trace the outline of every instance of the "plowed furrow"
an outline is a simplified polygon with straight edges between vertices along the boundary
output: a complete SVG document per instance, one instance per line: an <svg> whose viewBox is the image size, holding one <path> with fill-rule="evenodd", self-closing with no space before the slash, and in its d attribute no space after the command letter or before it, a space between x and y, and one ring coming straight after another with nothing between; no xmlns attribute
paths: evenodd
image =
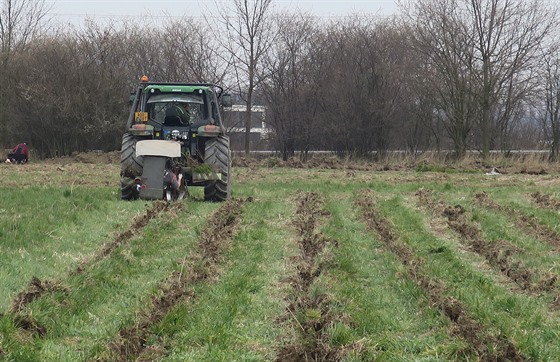
<svg viewBox="0 0 560 362"><path fill-rule="evenodd" d="M560 250L560 234L553 230L539 223L537 219L533 216L527 215L512 207L496 204L486 192L479 192L474 195L475 202L484 207L495 210L513 217L516 224L519 228L525 230L530 235L554 248L556 252Z"/></svg>
<svg viewBox="0 0 560 362"><path fill-rule="evenodd" d="M146 344L151 335L150 328L162 320L165 315L175 306L195 296L192 287L195 283L207 280L217 273L217 267L223 253L227 248L232 235L242 213L242 201L230 199L219 208L208 221L206 228L202 232L197 244L197 249L180 263L180 269L174 272L164 281L160 285L158 290L151 299L146 309L141 312L135 320L134 325L124 327L120 330L116 339L112 342L110 347L115 360L123 361L136 360L148 360L154 358L154 350L159 354L164 353L164 348L155 348Z"/></svg>
<svg viewBox="0 0 560 362"><path fill-rule="evenodd" d="M293 290L293 295L288 306L286 315L281 319L294 329L300 340L279 348L277 361L340 361L340 356L336 348L329 345L326 336L325 328L334 320L338 318L330 311L328 296L324 294L311 293L310 288L323 271L324 265L319 262L317 257L322 254L327 244L337 245L336 241L329 239L317 230L320 219L329 214L321 209L322 201L317 193L310 192L299 195L297 202L298 206L293 224L298 234L298 246L301 254L293 260L296 264L297 275L290 280L290 284Z"/></svg>
<svg viewBox="0 0 560 362"><path fill-rule="evenodd" d="M522 356L515 346L507 337L490 333L484 325L470 316L461 302L449 296L445 286L438 280L429 277L424 270L424 260L415 254L412 248L398 238L393 231L389 221L382 216L377 209L372 192L364 192L357 203L362 210L368 229L377 233L387 249L396 255L406 269L410 278L425 291L431 304L440 310L453 324L453 333L461 337L471 345L472 352L482 361L523 361L527 359ZM488 348L489 344L495 348Z"/></svg>
<svg viewBox="0 0 560 362"><path fill-rule="evenodd" d="M138 231L146 227L150 220L154 219L161 214L173 210L179 211L182 206L182 203L170 203L163 201L155 201L150 208L145 211L145 213L134 218L133 222L129 229L119 234L110 242L104 245L101 251L92 258L87 260L82 261L73 273L75 275L83 273L87 266L97 262L109 256L118 246L126 243L132 239L136 235Z"/></svg>
<svg viewBox="0 0 560 362"><path fill-rule="evenodd" d="M139 230L143 228L153 219L162 213L174 208L179 208L181 204L173 204L157 201L152 204L152 207L146 210L144 214L135 217L129 229L119 234L110 242L105 245L94 257L83 260L71 274L75 275L83 273L87 266L99 261L109 256L116 247L129 241ZM20 313L29 303L47 293L57 291L67 291L60 281L42 280L34 276L26 289L17 294L11 304L10 313Z"/></svg>
<svg viewBox="0 0 560 362"><path fill-rule="evenodd" d="M452 206L440 201L434 201L430 190L421 189L416 194L419 200L420 206L430 210L437 217L445 217L449 228L456 232L461 238L461 242L469 246L471 250L485 258L488 263L519 286L523 290L533 293L537 293L541 291L554 291L555 280L551 280L550 276L539 273L539 271L528 267L522 262L518 260L514 260L513 256L523 253L523 251L508 241L500 240L490 242L484 239L481 229L470 222L467 211L460 205Z"/></svg>

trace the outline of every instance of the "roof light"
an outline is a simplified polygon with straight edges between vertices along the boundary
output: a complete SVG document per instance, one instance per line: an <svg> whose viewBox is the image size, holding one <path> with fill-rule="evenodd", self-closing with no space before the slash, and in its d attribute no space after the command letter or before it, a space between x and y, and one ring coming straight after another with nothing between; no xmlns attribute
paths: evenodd
<svg viewBox="0 0 560 362"><path fill-rule="evenodd" d="M149 80L149 79L147 75L143 75L140 80L142 82L148 82Z"/></svg>

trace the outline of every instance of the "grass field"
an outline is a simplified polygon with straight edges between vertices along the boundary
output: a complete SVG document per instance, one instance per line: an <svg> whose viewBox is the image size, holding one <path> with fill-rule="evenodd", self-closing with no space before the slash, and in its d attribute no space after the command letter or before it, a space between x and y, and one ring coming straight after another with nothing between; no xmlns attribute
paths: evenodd
<svg viewBox="0 0 560 362"><path fill-rule="evenodd" d="M191 197L180 204L141 201L125 202L118 200L118 165L107 163L52 162L0 166L0 361L121 361L125 360L216 361L554 361L560 356L560 215L560 180L557 173L485 175L483 171L467 172L426 167L407 171L358 170L344 167L303 169L251 165L234 168L233 199L222 204L202 202L202 189L191 188Z"/></svg>

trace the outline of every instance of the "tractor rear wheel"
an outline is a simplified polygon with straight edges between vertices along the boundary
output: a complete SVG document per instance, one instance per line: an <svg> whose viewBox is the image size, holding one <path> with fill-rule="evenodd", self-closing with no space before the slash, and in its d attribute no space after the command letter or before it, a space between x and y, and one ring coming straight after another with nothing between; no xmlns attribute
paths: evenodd
<svg viewBox="0 0 560 362"><path fill-rule="evenodd" d="M143 171L143 157L136 157L136 145L138 138L128 133L125 133L122 138L121 157L121 177L129 177L134 178L141 175Z"/></svg>
<svg viewBox="0 0 560 362"><path fill-rule="evenodd" d="M136 144L138 140L135 136L128 133L125 133L122 138L121 157L121 199L126 200L133 200L138 198L138 194L134 180L137 177L142 175L143 171L143 157L136 157Z"/></svg>
<svg viewBox="0 0 560 362"><path fill-rule="evenodd" d="M229 143L229 137L225 136L218 136L218 137L207 140L205 144L205 163L221 173L221 179L219 180L207 181L204 188L204 196L206 201L225 201L230 197L231 193L230 187L231 175L231 153Z"/></svg>

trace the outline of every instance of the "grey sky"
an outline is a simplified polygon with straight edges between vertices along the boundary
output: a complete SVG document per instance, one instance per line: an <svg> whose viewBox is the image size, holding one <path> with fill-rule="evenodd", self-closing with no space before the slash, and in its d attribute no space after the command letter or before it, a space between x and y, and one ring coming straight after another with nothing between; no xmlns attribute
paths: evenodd
<svg viewBox="0 0 560 362"><path fill-rule="evenodd" d="M75 22L87 17L95 19L110 19L135 18L147 15L159 17L168 15L175 16L189 15L194 16L200 16L203 9L207 8L211 9L215 8L215 0L44 0L52 6L52 13L57 20ZM344 1L336 0L272 0L276 10L300 10L321 17L341 17L350 15L355 13L362 14L385 16L397 13L397 7L394 0L348 0ZM227 4L229 0L221 0L220 3Z"/></svg>

